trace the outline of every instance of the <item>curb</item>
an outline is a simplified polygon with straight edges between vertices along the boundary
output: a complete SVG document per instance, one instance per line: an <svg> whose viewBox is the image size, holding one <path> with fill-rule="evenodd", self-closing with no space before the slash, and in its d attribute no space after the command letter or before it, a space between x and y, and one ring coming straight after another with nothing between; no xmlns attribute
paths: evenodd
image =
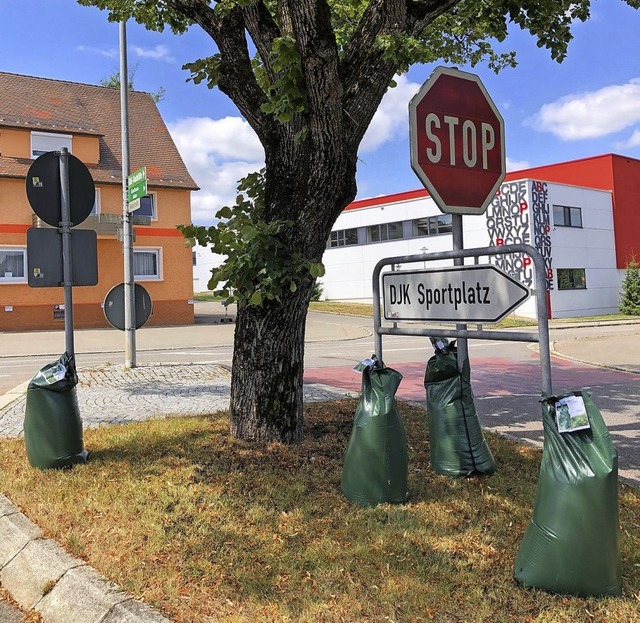
<svg viewBox="0 0 640 623"><path fill-rule="evenodd" d="M30 382L30 380L22 383L11 389L0 396L0 409L4 408L25 394L28 386Z"/></svg>
<svg viewBox="0 0 640 623"><path fill-rule="evenodd" d="M172 623L155 610L124 592L116 585L97 573L83 561L72 557L53 540L44 538L42 531L13 505L4 495L0 494L0 583L24 611L36 610L46 623Z"/></svg>
<svg viewBox="0 0 640 623"><path fill-rule="evenodd" d="M630 369L623 366L618 366L610 364L591 362L567 355L555 349L555 341L550 342L550 354L555 357L593 367L602 368L635 375L640 375L639 371Z"/></svg>

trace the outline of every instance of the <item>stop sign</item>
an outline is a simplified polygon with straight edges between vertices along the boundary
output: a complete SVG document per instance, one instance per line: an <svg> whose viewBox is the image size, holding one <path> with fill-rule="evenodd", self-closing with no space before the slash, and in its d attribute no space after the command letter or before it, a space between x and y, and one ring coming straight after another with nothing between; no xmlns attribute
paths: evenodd
<svg viewBox="0 0 640 623"><path fill-rule="evenodd" d="M409 106L409 118L412 167L443 213L482 215L505 177L504 121L477 75L439 66L411 100Z"/></svg>

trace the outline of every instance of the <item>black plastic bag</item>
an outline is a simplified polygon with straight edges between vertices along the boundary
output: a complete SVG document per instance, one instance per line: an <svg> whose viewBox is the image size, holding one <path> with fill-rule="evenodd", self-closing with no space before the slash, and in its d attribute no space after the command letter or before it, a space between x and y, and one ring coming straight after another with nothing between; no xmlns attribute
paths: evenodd
<svg viewBox="0 0 640 623"><path fill-rule="evenodd" d="M543 454L533 516L529 524L515 560L515 579L525 586L538 588L553 592L587 596L621 595L621 574L619 549L618 490L618 463L617 454L601 414L586 392L577 391L555 396L542 396L542 414L544 433ZM582 398L590 428L560 433L556 414L558 402L572 396Z"/></svg>
<svg viewBox="0 0 640 623"><path fill-rule="evenodd" d="M458 369L457 350L453 341L450 345L446 340L432 340L436 349L435 355L429 359L425 374L426 399L429 429L431 467L438 474L452 476L466 476L476 473L490 474L496 472L497 466L483 434L476 412L470 380L470 370L468 358L464 363L462 373Z"/></svg>
<svg viewBox="0 0 640 623"><path fill-rule="evenodd" d="M78 381L74 359L65 353L56 361L46 365L34 376L27 388L24 429L24 437L27 456L31 465L41 469L60 468L86 462L88 454L83 448L83 435L82 422L79 412L75 387Z"/></svg>
<svg viewBox="0 0 640 623"><path fill-rule="evenodd" d="M405 429L397 409L395 394L402 378L398 371L386 367L374 358L369 365L362 368L362 392L357 406L350 440L345 455L341 479L341 490L346 497L360 506L371 506L381 503L404 503L408 498L407 486L408 474L408 453Z"/></svg>

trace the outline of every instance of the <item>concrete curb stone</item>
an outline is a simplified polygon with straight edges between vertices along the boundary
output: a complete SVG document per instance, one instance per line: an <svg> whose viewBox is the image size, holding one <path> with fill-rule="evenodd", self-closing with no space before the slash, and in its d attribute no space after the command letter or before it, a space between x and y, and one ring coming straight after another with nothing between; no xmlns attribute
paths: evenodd
<svg viewBox="0 0 640 623"><path fill-rule="evenodd" d="M124 593L120 591L116 585L102 577L87 565L74 568L63 575L50 592L45 595L35 608L42 616L47 623L98 623L104 620L107 615L117 604L131 598Z"/></svg>
<svg viewBox="0 0 640 623"><path fill-rule="evenodd" d="M0 494L0 585L6 588L21 608L28 610L34 609L40 613L45 623L171 623L146 604L135 600L116 585L100 575L84 562L69 555L54 540L42 538L42 531L14 506L4 495ZM0 621L13 623L16 612L0 603Z"/></svg>
<svg viewBox="0 0 640 623"><path fill-rule="evenodd" d="M53 540L49 539L36 539L31 541L0 571L0 581L3 587L7 589L21 608L27 611L35 607L43 597L59 580L63 575L73 568L87 564L82 561L75 559Z"/></svg>
<svg viewBox="0 0 640 623"><path fill-rule="evenodd" d="M0 570L13 560L32 539L38 538L42 535L42 531L24 515L16 510L15 513L6 514L0 518Z"/></svg>
<svg viewBox="0 0 640 623"><path fill-rule="evenodd" d="M16 610L12 607L4 603L0 602L0 623L21 623L22 619L22 613Z"/></svg>

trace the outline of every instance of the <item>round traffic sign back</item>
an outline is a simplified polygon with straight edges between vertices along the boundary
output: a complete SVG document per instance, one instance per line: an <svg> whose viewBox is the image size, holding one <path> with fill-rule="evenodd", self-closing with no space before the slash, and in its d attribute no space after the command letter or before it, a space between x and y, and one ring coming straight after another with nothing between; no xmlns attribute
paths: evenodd
<svg viewBox="0 0 640 623"><path fill-rule="evenodd" d="M113 327L122 330L126 330L124 297L125 291L125 283L120 283L109 290L104 300L104 313L107 320ZM152 302L150 296L144 287L135 282L134 294L135 302L135 328L139 329L146 323L152 312Z"/></svg>
<svg viewBox="0 0 640 623"><path fill-rule="evenodd" d="M28 171L26 181L26 191L28 200L35 214L48 224L55 227L59 227L62 219L62 209L59 152L46 152L37 158L31 165ZM69 193L70 221L74 226L83 222L91 213L95 200L95 187L93 179L86 165L74 155L68 154L69 174Z"/></svg>
<svg viewBox="0 0 640 623"><path fill-rule="evenodd" d="M409 107L411 158L412 167L442 211L446 213L483 214L505 176L504 121L477 75L439 66L411 100Z"/></svg>

